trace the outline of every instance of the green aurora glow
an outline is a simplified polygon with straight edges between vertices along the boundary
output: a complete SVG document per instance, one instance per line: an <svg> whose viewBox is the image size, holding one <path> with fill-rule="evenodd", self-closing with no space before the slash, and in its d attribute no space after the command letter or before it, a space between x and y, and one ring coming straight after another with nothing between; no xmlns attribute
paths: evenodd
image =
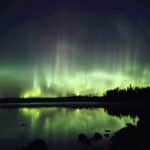
<svg viewBox="0 0 150 150"><path fill-rule="evenodd" d="M110 41L110 46L103 50L102 51L103 45L97 46L90 51L87 48L87 52L82 46L77 47L78 44L71 44L67 38L65 39L56 40L55 47L49 46L49 50L42 55L41 57L37 53L37 59L34 58L32 64L16 64L12 65L0 66L0 97L19 97L23 98L38 97L55 97L78 96L80 95L85 96L100 96L104 94L107 90L117 88L127 88L130 84L134 87L143 87L150 86L150 74L149 63L142 61L142 58L140 58L140 54L141 48L139 43L139 49L130 43L123 47L118 42L118 48L117 46L111 47L111 45L113 46L113 42ZM112 50L115 48L116 47L116 50ZM40 45L43 47L45 45Z"/></svg>
<svg viewBox="0 0 150 150"><path fill-rule="evenodd" d="M145 87L150 85L150 73L149 69L146 69L139 75L135 73L140 71L136 70L131 74L126 71L124 72L119 71L113 72L115 71L110 71L102 69L103 70L77 71L72 72L74 71L68 73L67 70L62 70L67 72L63 73L60 73L52 71L53 72L48 71L48 69L43 71L43 69L32 69L32 71L24 71L20 69L11 69L9 68L8 70L4 69L1 69L0 74L1 89L0 93L0 97L20 97L24 98L35 97L55 97L78 96L100 96L104 94L106 90L117 88L115 87L123 88L127 88L130 84L134 87L138 86L139 87ZM129 69L131 69L130 66Z"/></svg>
<svg viewBox="0 0 150 150"><path fill-rule="evenodd" d="M72 1L66 5L63 1L59 9L50 4L34 5L34 8L41 11L30 10L33 14L28 12L28 9L25 9L23 5L18 5L13 8L14 12L13 17L10 10L8 17L5 13L2 13L3 23L1 29L2 33L0 36L0 97L19 97L23 98L38 97L59 97L85 95L100 96L104 94L106 90L117 88L126 88L130 85L140 87L145 87L150 86L150 49L149 51L150 44L149 39L150 33L149 25L150 27L149 17L147 10L143 5L137 3L132 6L128 7L121 2L121 4L110 4L107 11L105 4L104 5L99 1L94 2L94 7L93 6L93 0L89 4L87 3L75 2L75 6ZM20 8L25 16L18 20L18 15L20 12ZM95 7L100 9L92 9ZM88 6L86 11L86 5Z"/></svg>

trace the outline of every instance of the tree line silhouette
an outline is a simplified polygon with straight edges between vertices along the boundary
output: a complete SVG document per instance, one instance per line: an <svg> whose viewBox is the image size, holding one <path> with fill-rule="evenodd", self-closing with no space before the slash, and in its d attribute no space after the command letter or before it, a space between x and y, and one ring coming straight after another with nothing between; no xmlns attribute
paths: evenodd
<svg viewBox="0 0 150 150"><path fill-rule="evenodd" d="M112 90L109 90L105 93L104 98L105 98L109 101L119 100L124 101L148 101L150 97L150 87L146 87L142 88L136 87L134 88L131 86L126 89L121 89L117 88Z"/></svg>

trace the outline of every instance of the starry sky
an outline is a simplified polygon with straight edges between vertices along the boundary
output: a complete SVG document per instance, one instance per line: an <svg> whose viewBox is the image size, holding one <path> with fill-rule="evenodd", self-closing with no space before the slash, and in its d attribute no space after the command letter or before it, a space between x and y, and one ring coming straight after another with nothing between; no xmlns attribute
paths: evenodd
<svg viewBox="0 0 150 150"><path fill-rule="evenodd" d="M149 67L150 63L150 41L149 43L150 35L150 14L149 5L142 1L137 2L125 1L118 2L120 1L80 0L57 0L53 1L47 0L5 0L4 2L0 2L0 97L22 97L26 98L31 97L53 97L73 95L102 95L106 90L118 87L125 88L130 85L143 87L144 86L150 86L150 71Z"/></svg>

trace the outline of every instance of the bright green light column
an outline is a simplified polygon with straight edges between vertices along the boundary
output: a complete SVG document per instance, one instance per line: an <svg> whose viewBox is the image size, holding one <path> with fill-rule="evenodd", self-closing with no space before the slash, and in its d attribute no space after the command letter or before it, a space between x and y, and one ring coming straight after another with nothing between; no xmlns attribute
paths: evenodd
<svg viewBox="0 0 150 150"><path fill-rule="evenodd" d="M148 75L150 74L148 70L145 70L143 77L134 76L126 73L126 74L122 72L110 72L95 70L97 71L83 72L76 72L72 74L66 74L60 75L62 74L56 75L57 79L53 80L53 76L49 73L42 79L45 81L41 81L40 77L33 78L33 86L28 89L26 89L22 92L21 96L22 98L37 97L56 97L77 96L102 96L107 90L112 89L119 87L119 88L124 89L128 87L131 85L134 87L139 86L137 87L142 87L149 86L150 84ZM49 81L48 78L48 74L49 76Z"/></svg>

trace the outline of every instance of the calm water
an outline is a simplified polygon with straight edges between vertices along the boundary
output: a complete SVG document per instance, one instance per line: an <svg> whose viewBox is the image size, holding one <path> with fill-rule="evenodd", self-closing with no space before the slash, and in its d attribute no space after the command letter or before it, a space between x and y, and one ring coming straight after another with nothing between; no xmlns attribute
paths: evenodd
<svg viewBox="0 0 150 150"><path fill-rule="evenodd" d="M1 142L0 144L5 147L5 143L9 141L9 145L20 147L28 142L37 138L41 138L48 142L50 141L53 145L55 150L55 146L61 143L66 143L71 141L75 144L77 141L79 133L85 133L88 137L92 137L95 132L98 132L104 135L106 130L110 130L111 134L126 126L126 123L130 123L136 125L139 119L138 117L131 117L130 115L126 116L114 116L109 114L106 109L100 108L64 108L50 107L48 108L28 108L0 109L0 131L1 129L0 140L4 142Z"/></svg>

